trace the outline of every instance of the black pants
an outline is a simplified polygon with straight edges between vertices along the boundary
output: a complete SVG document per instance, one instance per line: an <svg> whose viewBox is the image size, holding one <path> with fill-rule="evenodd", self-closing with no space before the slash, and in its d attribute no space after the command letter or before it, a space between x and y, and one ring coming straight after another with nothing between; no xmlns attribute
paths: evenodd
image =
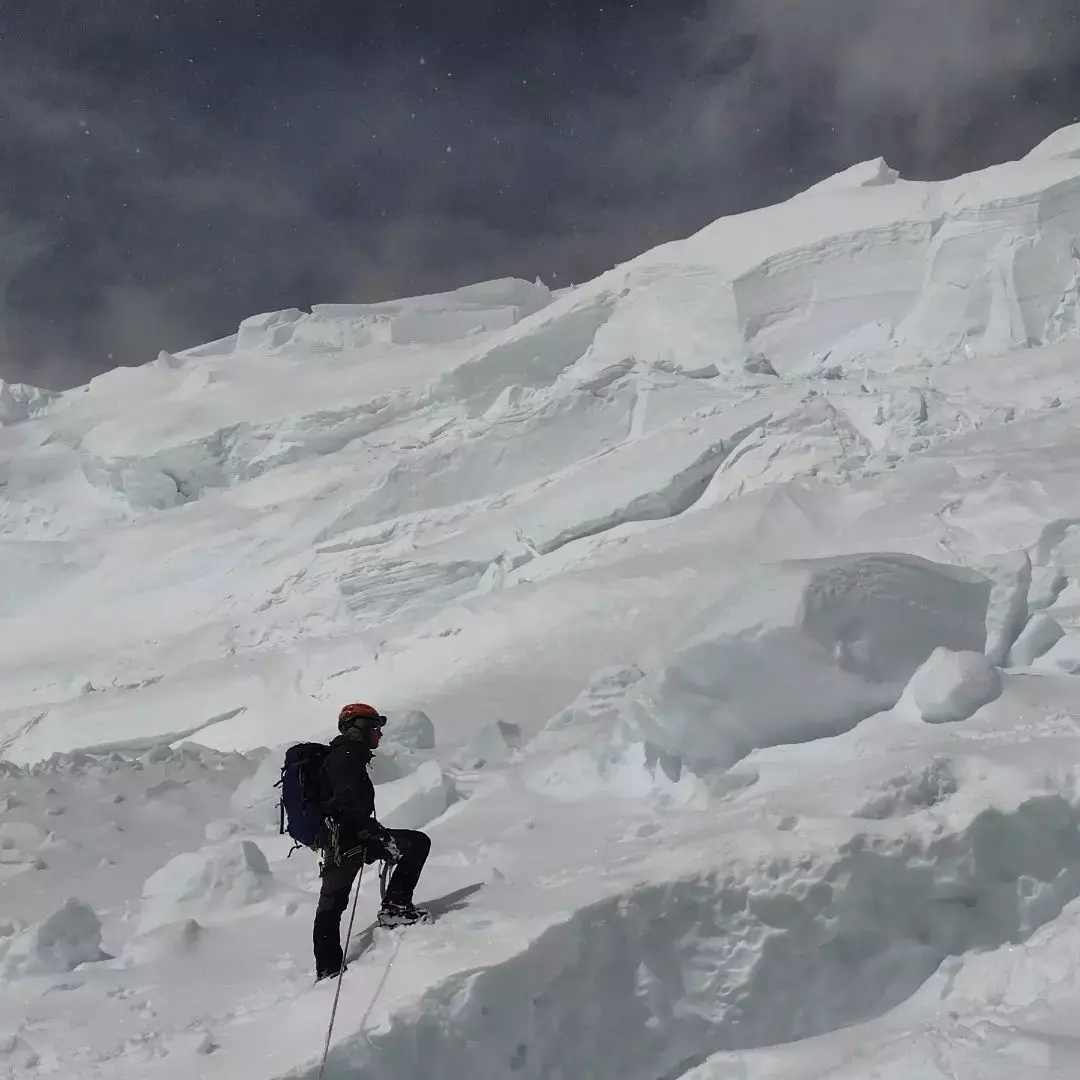
<svg viewBox="0 0 1080 1080"><path fill-rule="evenodd" d="M353 883L364 862L363 852L325 868L314 922L313 939L316 968L318 974L340 971L343 960L340 925L341 917L347 907ZM401 857L394 867L387 889L385 901L411 903L414 891L430 850L430 838L422 832L410 830L389 830L399 849Z"/></svg>

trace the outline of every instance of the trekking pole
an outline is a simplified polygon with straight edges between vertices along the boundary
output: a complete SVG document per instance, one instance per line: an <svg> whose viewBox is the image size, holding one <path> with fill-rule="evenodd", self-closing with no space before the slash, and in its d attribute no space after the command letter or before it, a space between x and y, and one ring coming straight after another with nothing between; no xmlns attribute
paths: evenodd
<svg viewBox="0 0 1080 1080"><path fill-rule="evenodd" d="M333 1028L337 1011L343 975L346 964L346 959L351 937L364 866L362 861L357 877L345 946L342 953L342 960L337 979L337 985L318 1078L322 1080L326 1066Z"/></svg>

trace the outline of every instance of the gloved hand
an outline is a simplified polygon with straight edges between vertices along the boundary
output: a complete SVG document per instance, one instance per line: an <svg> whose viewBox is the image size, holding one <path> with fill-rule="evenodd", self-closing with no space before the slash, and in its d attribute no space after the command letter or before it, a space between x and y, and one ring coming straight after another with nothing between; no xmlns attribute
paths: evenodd
<svg viewBox="0 0 1080 1080"><path fill-rule="evenodd" d="M393 836L388 830L384 829L379 841L384 849L388 860L392 862L396 862L400 860L401 856L400 850Z"/></svg>
<svg viewBox="0 0 1080 1080"><path fill-rule="evenodd" d="M401 852L394 838L388 829L374 822L370 829L363 834L362 839L366 849L366 862L370 863L384 859L393 862L400 860Z"/></svg>

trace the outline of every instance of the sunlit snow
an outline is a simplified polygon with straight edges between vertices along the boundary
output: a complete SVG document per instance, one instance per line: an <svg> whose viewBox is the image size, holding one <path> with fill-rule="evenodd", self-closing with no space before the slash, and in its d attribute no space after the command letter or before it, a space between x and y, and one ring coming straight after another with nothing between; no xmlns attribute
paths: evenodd
<svg viewBox="0 0 1080 1080"><path fill-rule="evenodd" d="M428 830L435 845L416 898L438 916L433 925L373 932L379 882L366 876L326 1072L327 1080L912 1080L1053 1080L1080 1072L1080 138L1080 126L1056 133L1024 159L941 183L906 182L881 159L857 165L781 205L722 220L569 290L499 279L438 296L257 314L224 340L108 373L62 395L0 382L0 1077L96 1080L315 1080L335 986L313 985L311 924L318 885L316 858L279 836L275 784L285 744L331 737L341 703L369 700L392 718L372 771L385 823Z"/></svg>

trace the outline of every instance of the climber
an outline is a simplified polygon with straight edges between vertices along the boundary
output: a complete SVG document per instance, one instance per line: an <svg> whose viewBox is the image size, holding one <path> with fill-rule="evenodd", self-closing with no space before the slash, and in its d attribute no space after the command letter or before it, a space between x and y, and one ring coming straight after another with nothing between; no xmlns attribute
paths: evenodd
<svg viewBox="0 0 1080 1080"><path fill-rule="evenodd" d="M355 703L344 706L338 716L339 735L331 742L320 772L321 802L336 831L336 839L324 856L320 896L314 921L313 938L317 980L338 975L345 968L340 938L340 924L355 878L364 865L383 860L389 861L393 867L378 919L379 926L406 925L427 919L429 914L413 905L413 892L430 851L430 837L419 831L384 828L375 817L375 792L367 767L380 742L386 718L368 704Z"/></svg>

